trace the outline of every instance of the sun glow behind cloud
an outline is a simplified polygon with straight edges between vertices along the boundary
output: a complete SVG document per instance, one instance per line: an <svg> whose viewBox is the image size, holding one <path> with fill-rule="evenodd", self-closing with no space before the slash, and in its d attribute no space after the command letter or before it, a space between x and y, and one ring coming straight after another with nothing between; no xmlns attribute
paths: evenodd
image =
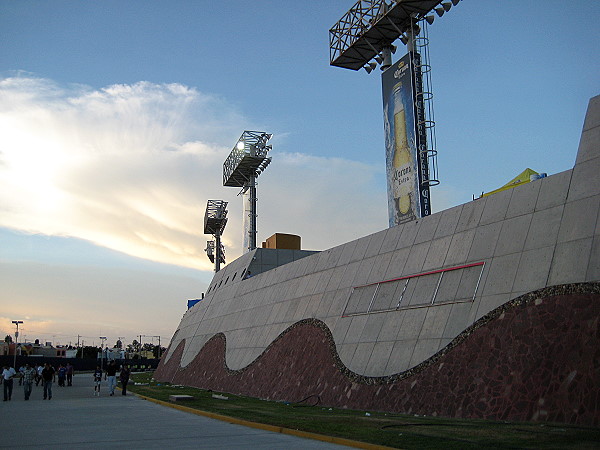
<svg viewBox="0 0 600 450"><path fill-rule="evenodd" d="M230 150L228 143L234 141L243 129L253 128L251 123L224 100L178 84L157 84L142 82L131 85L115 85L96 90L80 85L63 86L48 80L25 75L0 80L0 226L32 233L75 237L141 258L205 270L212 270L203 250L207 236L202 235L202 220L207 199L219 198L229 201L230 218L224 239L229 261L241 254L241 202L235 189L222 188L220 167ZM384 199L372 180L382 174L370 165L340 159L274 151L274 164L260 181L259 233L288 232L302 235L307 248L324 249L385 227ZM279 143L286 141L286 130L281 130ZM332 238L330 229L338 230Z"/></svg>

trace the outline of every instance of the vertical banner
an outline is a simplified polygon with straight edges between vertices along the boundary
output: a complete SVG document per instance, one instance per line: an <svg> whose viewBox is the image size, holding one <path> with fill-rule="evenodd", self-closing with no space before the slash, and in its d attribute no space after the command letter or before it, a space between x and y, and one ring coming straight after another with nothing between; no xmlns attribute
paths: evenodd
<svg viewBox="0 0 600 450"><path fill-rule="evenodd" d="M426 148L426 137L425 120L422 96L416 94L422 91L422 83L418 53L410 52L382 73L382 81L386 154L386 168L389 222L390 227L405 223L430 214L429 188L424 182L428 177L428 162L426 157L420 158Z"/></svg>

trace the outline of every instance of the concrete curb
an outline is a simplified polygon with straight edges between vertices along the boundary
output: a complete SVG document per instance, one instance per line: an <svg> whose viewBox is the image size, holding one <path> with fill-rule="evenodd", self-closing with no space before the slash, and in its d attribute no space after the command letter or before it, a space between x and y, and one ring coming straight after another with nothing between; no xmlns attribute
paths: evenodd
<svg viewBox="0 0 600 450"><path fill-rule="evenodd" d="M186 412L230 423L267 431L291 435L298 437L316 440L354 448L370 450L379 450L394 449L391 447L383 446L346 439L297 430L249 421L200 410L163 401L132 392L131 393L142 399Z"/></svg>

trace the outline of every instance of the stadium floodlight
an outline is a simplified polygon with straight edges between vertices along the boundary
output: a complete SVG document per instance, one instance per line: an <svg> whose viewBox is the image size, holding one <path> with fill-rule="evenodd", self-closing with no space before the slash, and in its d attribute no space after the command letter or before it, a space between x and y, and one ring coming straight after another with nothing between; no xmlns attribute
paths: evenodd
<svg viewBox="0 0 600 450"><path fill-rule="evenodd" d="M377 64L376 62L372 62L365 65L364 68L367 72L367 73L371 73L377 66Z"/></svg>
<svg viewBox="0 0 600 450"><path fill-rule="evenodd" d="M386 0L360 0L329 30L330 38L330 65L356 70L360 69L382 51L387 48L405 32L414 30L414 24L425 17L428 13L441 4L442 11L446 11L447 5L442 4L442 0L397 0L391 3Z"/></svg>
<svg viewBox="0 0 600 450"><path fill-rule="evenodd" d="M386 175L388 179L388 206L391 226L431 214L429 188L438 184L433 110L428 46L427 24L431 25L435 18L434 13L441 17L461 0L358 0L329 31L330 65L353 70L364 68L367 73L372 73L378 63L382 71L382 81L386 127ZM396 49L393 43L398 39L406 46L408 53L395 63L391 61ZM411 168L411 177L400 177L392 171L407 170L408 163ZM404 152L404 141L410 150L408 157L394 157L395 152ZM401 77L404 81L404 87L398 81ZM391 134L391 129L398 130L397 134ZM394 71L386 71L394 66Z"/></svg>
<svg viewBox="0 0 600 450"><path fill-rule="evenodd" d="M225 228L227 221L227 215L228 211L226 209L228 202L221 200L208 200L204 218L204 234L210 234L215 237L215 241L208 241L206 251L208 257L215 265L215 272L220 271L220 264L224 264L225 262L224 248L221 242L221 236Z"/></svg>
<svg viewBox="0 0 600 450"><path fill-rule="evenodd" d="M256 178L264 171L271 161L267 154L273 147L267 144L273 134L259 131L244 131L236 143L223 165L223 186L241 187L242 189L240 193L244 195L244 233L243 246L246 252L256 248L257 220L256 205L257 201L256 190Z"/></svg>

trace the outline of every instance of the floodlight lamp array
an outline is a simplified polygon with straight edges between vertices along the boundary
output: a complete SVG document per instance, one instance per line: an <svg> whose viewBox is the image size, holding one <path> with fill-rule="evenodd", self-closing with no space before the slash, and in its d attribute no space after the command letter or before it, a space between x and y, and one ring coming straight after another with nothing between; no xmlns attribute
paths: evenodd
<svg viewBox="0 0 600 450"><path fill-rule="evenodd" d="M272 138L272 134L256 131L244 131L240 137L223 165L223 186L243 187L254 178L259 176L271 162L271 158L266 155L273 147L267 143Z"/></svg>
<svg viewBox="0 0 600 450"><path fill-rule="evenodd" d="M207 241L207 246L205 250L209 259L211 263L215 263L216 251L216 244L214 240L210 240L212 241ZM225 251L224 247L222 243L220 243L220 250L221 250L219 255L220 263L223 264L226 262L225 259Z"/></svg>
<svg viewBox="0 0 600 450"><path fill-rule="evenodd" d="M223 232L227 222L227 215L228 211L226 209L228 202L221 200L208 200L204 218L204 234L219 235Z"/></svg>
<svg viewBox="0 0 600 450"><path fill-rule="evenodd" d="M211 241L207 241L207 246L205 250L209 259L212 263L214 263L215 257L215 241L213 240Z"/></svg>
<svg viewBox="0 0 600 450"><path fill-rule="evenodd" d="M428 14L434 10L440 17L452 7L457 5L460 0L453 0L446 2L439 0L359 0L330 30L330 65L356 70L363 68L369 73L374 69L371 60L381 56L383 50L391 47L393 42L400 38L405 45L409 41L404 33L414 29L416 22L425 19L431 24L434 16Z"/></svg>

